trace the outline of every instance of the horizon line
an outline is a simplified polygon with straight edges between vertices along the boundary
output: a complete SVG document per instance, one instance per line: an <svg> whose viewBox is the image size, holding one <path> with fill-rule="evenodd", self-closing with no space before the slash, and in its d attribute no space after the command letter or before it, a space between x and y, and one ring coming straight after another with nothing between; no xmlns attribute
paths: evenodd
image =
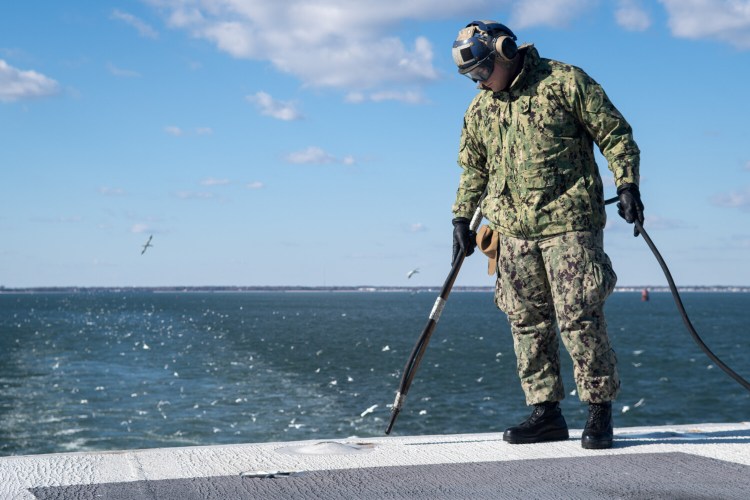
<svg viewBox="0 0 750 500"><path fill-rule="evenodd" d="M142 286L138 285L116 286L109 285L102 286L52 285L54 286L38 286L14 287L0 286L0 293L57 292L96 291L156 291L179 292L201 291L210 292L233 291L237 292L246 291L392 291L426 291L439 290L442 285L172 285ZM686 285L676 287L681 291L733 291L750 292L750 285ZM669 285L623 285L614 287L614 292L641 291L645 289L651 292L670 292ZM452 287L452 291L494 291L495 287L487 285L461 285Z"/></svg>

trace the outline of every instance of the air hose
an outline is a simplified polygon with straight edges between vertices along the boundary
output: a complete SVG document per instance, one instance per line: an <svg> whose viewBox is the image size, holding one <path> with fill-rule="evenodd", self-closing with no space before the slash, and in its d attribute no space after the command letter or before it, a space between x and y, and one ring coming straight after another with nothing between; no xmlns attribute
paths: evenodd
<svg viewBox="0 0 750 500"><path fill-rule="evenodd" d="M657 260L668 282L671 293L684 323L691 336L705 354L728 375L732 378L748 391L750 391L750 383L735 372L723 362L712 352L701 338L693 326L684 307L676 286L669 270L664 260L658 250L640 222L636 220L634 224L637 230L645 241ZM605 204L610 204L618 201L618 196L605 201Z"/></svg>

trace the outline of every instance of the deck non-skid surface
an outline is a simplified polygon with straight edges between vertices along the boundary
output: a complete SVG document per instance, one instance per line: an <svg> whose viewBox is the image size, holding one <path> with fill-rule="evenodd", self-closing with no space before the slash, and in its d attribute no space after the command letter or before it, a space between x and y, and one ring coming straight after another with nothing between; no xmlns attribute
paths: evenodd
<svg viewBox="0 0 750 500"><path fill-rule="evenodd" d="M747 499L750 495L750 467L683 453L621 455L598 457L524 460L520 461L422 465L314 471L274 478L231 476L33 488L31 492L40 500L78 500L88 498L101 498L113 500L147 499L202 500L221 500L234 498L283 499L301 498L364 499L403 498L414 499L469 498L599 499L603 498L682 499Z"/></svg>
<svg viewBox="0 0 750 500"><path fill-rule="evenodd" d="M648 499L750 499L750 423L660 427L616 429L615 446L612 450L584 450L579 446L580 430L572 432L569 441L531 445L510 445L502 441L500 434L400 437L232 445L90 453L75 453L0 458L0 499L78 500L83 499L161 499L168 500L261 498L266 499L312 498L352 499L532 498L536 499L603 498Z"/></svg>

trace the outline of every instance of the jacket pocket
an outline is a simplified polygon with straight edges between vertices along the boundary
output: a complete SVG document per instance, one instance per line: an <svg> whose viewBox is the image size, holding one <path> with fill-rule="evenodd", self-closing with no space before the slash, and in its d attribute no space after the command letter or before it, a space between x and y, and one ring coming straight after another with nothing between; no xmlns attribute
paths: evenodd
<svg viewBox="0 0 750 500"><path fill-rule="evenodd" d="M526 169L518 171L519 183L522 188L533 189L546 189L559 184L560 176L556 169L552 168L534 168L532 169Z"/></svg>

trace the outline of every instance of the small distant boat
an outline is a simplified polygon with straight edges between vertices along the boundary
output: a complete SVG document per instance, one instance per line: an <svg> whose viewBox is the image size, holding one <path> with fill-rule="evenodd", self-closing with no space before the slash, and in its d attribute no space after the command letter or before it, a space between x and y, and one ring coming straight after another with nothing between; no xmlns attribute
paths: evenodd
<svg viewBox="0 0 750 500"><path fill-rule="evenodd" d="M644 288L641 293L641 300L644 301L644 302L649 301L649 292L647 288Z"/></svg>

